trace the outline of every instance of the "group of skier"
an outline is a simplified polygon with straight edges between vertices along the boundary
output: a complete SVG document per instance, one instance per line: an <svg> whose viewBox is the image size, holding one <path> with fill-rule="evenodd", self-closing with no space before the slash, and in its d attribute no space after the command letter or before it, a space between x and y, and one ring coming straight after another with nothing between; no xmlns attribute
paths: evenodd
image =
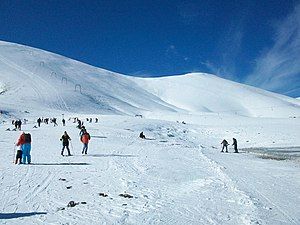
<svg viewBox="0 0 300 225"><path fill-rule="evenodd" d="M225 148L225 152L228 153L228 148L227 146L229 145L228 141L224 139L221 143L222 147L221 153L222 151L223 153ZM237 142L238 141L234 138L233 137L233 142L232 146L234 146L234 153L238 153Z"/></svg>
<svg viewBox="0 0 300 225"><path fill-rule="evenodd" d="M18 120L13 120L12 123L15 127L15 130L18 130L16 129L21 130L22 122L20 119Z"/></svg>
<svg viewBox="0 0 300 225"><path fill-rule="evenodd" d="M80 136L80 140L83 144L82 154L87 154L88 146L90 139L90 134L89 134L84 126L82 126L82 127L79 134ZM63 149L62 147L61 155L64 156L64 149L66 148L68 152L68 155L66 156L71 156L71 154L69 146L71 139L67 132L65 131L61 138L60 137L60 141L62 141Z"/></svg>
<svg viewBox="0 0 300 225"><path fill-rule="evenodd" d="M17 151L16 153L15 164L27 164L25 163L31 164L31 153L30 155L31 147L31 134L29 133L22 132L18 139L16 143ZM80 140L83 144L82 154L87 154L88 149L88 145L91 138L89 134L84 126L82 126L79 134L80 136ZM60 139L60 141L62 141L63 146L61 151L61 155L64 156L64 149L66 148L68 152L67 156L71 156L71 154L69 146L71 139L66 130L63 134ZM39 128L42 121L45 122L45 121L39 118L38 119L37 121ZM65 121L63 118L62 123L63 121L63 126L65 126ZM53 123L57 121L53 122L53 118L52 121Z"/></svg>
<svg viewBox="0 0 300 225"><path fill-rule="evenodd" d="M31 135L28 133L22 132L16 144L17 148L16 158L15 160L15 164L21 164L21 163L25 164L27 162L29 165L31 162L31 157L30 153L31 149ZM85 127L81 121L77 118L78 126L76 127L80 129L79 136L80 136L80 140L83 144L82 154L87 154L88 149L88 145L91 138ZM66 130L63 134L60 139L61 142L62 140L62 146L61 155L64 156L64 149L66 148L68 153L67 156L71 156L71 154L69 146L71 139ZM228 145L229 145L228 141L224 139L221 143L222 147L221 153L222 152L226 151L224 152L228 153ZM41 122L48 124L48 118L44 119L38 118L36 122L40 128ZM234 137L233 140L232 146L234 146L234 153L238 153L237 142L237 141ZM15 120L14 124L17 128L21 130L21 125L19 125L20 120ZM53 125L57 127L56 118L52 118L50 121L55 124ZM139 136L140 138L145 139L147 139L142 131ZM63 126L65 126L65 121L66 120L62 119Z"/></svg>
<svg viewBox="0 0 300 225"><path fill-rule="evenodd" d="M41 117L43 118L38 118L36 122L37 122L38 127L42 126L41 125L41 123L49 124L49 120L51 124L52 122L54 126L58 126L57 122L57 118L45 118ZM37 128L36 126L33 128ZM63 123L64 125L64 122Z"/></svg>

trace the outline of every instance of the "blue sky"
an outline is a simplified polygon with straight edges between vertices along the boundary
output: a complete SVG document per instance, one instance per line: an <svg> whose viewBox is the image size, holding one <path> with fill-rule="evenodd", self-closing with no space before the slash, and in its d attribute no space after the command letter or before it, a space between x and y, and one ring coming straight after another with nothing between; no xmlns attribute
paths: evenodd
<svg viewBox="0 0 300 225"><path fill-rule="evenodd" d="M139 76L155 76L179 74L190 72L205 72L212 73L225 78L295 97L300 96L300 2L292 0L213 0L175 0L171 1L143 0L71 0L0 0L0 40L19 43L51 51L95 66L122 73Z"/></svg>

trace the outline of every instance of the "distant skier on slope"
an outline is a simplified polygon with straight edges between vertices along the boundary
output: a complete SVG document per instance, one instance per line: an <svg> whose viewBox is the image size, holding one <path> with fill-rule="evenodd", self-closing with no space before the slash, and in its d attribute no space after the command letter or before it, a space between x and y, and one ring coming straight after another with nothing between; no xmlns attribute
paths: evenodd
<svg viewBox="0 0 300 225"><path fill-rule="evenodd" d="M227 146L229 145L227 141L225 139L220 143L222 144L222 148L221 152L225 152L223 151L225 147L226 149L226 153L228 153L228 149Z"/></svg>
<svg viewBox="0 0 300 225"><path fill-rule="evenodd" d="M71 155L69 147L69 139L71 142L71 138L69 136L66 131L65 131L61 138L60 137L60 141L62 141L63 147L61 153L62 156L64 156L63 153L65 148L67 148L68 154L68 156L72 156Z"/></svg>
<svg viewBox="0 0 300 225"><path fill-rule="evenodd" d="M18 121L18 129L21 130L22 122L20 118Z"/></svg>
<svg viewBox="0 0 300 225"><path fill-rule="evenodd" d="M87 154L88 146L88 144L90 140L90 136L88 132L86 130L82 135L80 139L83 144L83 147L82 154Z"/></svg>
<svg viewBox="0 0 300 225"><path fill-rule="evenodd" d="M145 139L147 138L145 136L142 131L139 136L140 138Z"/></svg>
<svg viewBox="0 0 300 225"><path fill-rule="evenodd" d="M62 123L64 127L65 125L65 121L66 123L65 119L62 119Z"/></svg>
<svg viewBox="0 0 300 225"><path fill-rule="evenodd" d="M87 132L85 128L85 126L82 126L80 131L79 134L80 138L81 138L83 134Z"/></svg>
<svg viewBox="0 0 300 225"><path fill-rule="evenodd" d="M38 126L39 128L42 121L41 118L38 118L37 120Z"/></svg>
<svg viewBox="0 0 300 225"><path fill-rule="evenodd" d="M57 119L55 118L53 118L52 121L54 125L55 126L53 127L58 126L57 121Z"/></svg>
<svg viewBox="0 0 300 225"><path fill-rule="evenodd" d="M233 142L232 146L234 146L234 153L238 153L237 142L238 141L234 138L233 137Z"/></svg>

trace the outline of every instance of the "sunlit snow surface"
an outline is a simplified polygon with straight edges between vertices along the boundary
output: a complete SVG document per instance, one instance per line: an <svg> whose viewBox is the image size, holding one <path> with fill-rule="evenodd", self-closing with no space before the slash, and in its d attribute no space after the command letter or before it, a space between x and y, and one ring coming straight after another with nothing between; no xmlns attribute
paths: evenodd
<svg viewBox="0 0 300 225"><path fill-rule="evenodd" d="M299 100L228 81L209 74L194 74L157 78L134 78L97 68L44 51L10 43L0 42L0 97L1 123L0 127L2 159L0 165L0 224L300 224L299 206L300 180L299 154L300 114ZM29 119L23 130L32 134L32 165L13 165L15 143L21 131L5 131L12 128L11 119ZM82 146L79 140L79 131L73 121L74 116L83 120L91 136L88 155L81 155ZM66 129L71 138L71 157L60 157L61 145L59 139ZM234 136L238 141L241 154L234 154L231 145L228 153L220 153L220 142L225 138L231 143ZM41 128L33 128L40 117L58 117L59 126L41 124ZM144 140L137 138L142 130L148 139ZM74 207L66 207L71 200L79 204ZM61 125L62 116L67 120L66 128ZM128 193L133 198L125 198L118 195ZM94 118L90 124L85 118ZM95 123L96 116L100 122ZM100 193L107 194L104 198Z"/></svg>

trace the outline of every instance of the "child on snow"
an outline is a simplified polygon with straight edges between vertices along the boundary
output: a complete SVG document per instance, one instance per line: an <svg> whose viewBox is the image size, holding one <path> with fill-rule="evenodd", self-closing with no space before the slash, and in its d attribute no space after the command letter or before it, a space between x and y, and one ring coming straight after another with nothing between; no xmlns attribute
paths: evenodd
<svg viewBox="0 0 300 225"><path fill-rule="evenodd" d="M21 164L22 162L22 153L21 146L17 146L17 151L16 155L15 164Z"/></svg>

